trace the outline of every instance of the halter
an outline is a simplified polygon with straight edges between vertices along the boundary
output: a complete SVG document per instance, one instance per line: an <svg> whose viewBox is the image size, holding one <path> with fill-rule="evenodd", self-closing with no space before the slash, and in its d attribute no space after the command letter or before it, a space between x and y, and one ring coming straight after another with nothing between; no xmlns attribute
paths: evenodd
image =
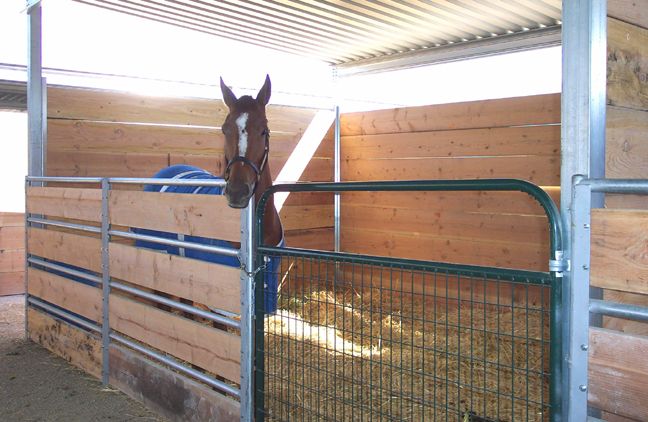
<svg viewBox="0 0 648 422"><path fill-rule="evenodd" d="M230 177L231 167L237 162L242 162L244 166L247 165L252 168L256 175L256 182L258 183L268 160L269 150L269 138L270 136L269 129L265 129L265 139L264 154L260 166L258 166L247 158L243 156L239 155L228 161L225 172L224 176L224 180L228 183Z"/></svg>

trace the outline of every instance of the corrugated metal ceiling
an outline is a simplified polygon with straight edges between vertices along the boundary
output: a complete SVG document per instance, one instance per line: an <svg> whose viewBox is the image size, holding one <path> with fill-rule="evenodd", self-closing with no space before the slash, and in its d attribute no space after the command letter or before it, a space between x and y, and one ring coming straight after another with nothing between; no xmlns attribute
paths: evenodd
<svg viewBox="0 0 648 422"><path fill-rule="evenodd" d="M320 59L335 65L349 65L375 59L470 42L539 31L560 26L562 0L328 0L76 0L81 2L265 47Z"/></svg>
<svg viewBox="0 0 648 422"><path fill-rule="evenodd" d="M21 111L25 111L27 108L27 101L26 84L23 82L19 82L0 80L0 110Z"/></svg>

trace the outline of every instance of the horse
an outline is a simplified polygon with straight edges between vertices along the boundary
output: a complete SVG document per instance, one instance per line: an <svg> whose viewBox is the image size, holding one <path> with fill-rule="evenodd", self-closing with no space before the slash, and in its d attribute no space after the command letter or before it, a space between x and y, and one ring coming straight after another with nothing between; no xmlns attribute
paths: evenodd
<svg viewBox="0 0 648 422"><path fill-rule="evenodd" d="M221 127L224 136L223 175L215 176L200 168L187 165L174 165L161 170L153 177L176 179L223 179L226 183L225 187L170 186L150 185L145 186L144 191L157 192L220 194L225 196L230 207L240 209L246 207L253 196L256 204L264 191L272 185L272 180L269 162L270 134L265 108L269 101L271 93L271 81L267 75L265 81L255 98L246 94L238 99L220 77L220 85L224 103L230 110ZM241 266L237 258L220 256L216 254L137 240L136 246L162 250L170 254L179 255L236 267ZM263 243L271 245L284 246L283 228L272 198L269 198L264 217ZM278 259L266 263L266 275L265 282L267 290L264 300L265 312L272 313L276 308ZM149 230L138 229L139 233L177 239L211 245L234 247L240 246L225 241L194 236L186 236Z"/></svg>

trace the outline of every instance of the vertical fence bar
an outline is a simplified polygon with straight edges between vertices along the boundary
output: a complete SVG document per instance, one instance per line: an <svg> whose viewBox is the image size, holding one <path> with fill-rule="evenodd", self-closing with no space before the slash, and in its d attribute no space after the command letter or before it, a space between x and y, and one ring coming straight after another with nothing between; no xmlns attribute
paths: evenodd
<svg viewBox="0 0 648 422"><path fill-rule="evenodd" d="M340 115L340 110L339 106L335 106L334 138L334 182L338 184L341 180L341 138ZM341 205L341 197L340 192L334 192L334 252L340 252L341 244L341 227L340 223ZM336 262L335 265L335 270L334 279L336 283L341 280L341 275L340 264Z"/></svg>
<svg viewBox="0 0 648 422"><path fill-rule="evenodd" d="M334 144L334 182L337 183L341 181L341 145L340 110L338 105L335 109ZM341 233L340 226L340 193L335 191L334 200L334 227L335 251L340 252L340 237Z"/></svg>
<svg viewBox="0 0 648 422"><path fill-rule="evenodd" d="M241 318L240 325L241 345L240 416L241 422L248 422L254 420L254 408L253 404L254 392L253 362L254 354L254 307L255 301L254 264L255 258L254 235L254 197L252 197L247 207L241 214L241 243L240 258L242 266L241 277ZM258 324L264 324L261 319Z"/></svg>
<svg viewBox="0 0 648 422"><path fill-rule="evenodd" d="M40 0L27 0L28 40L27 94L28 123L28 176L44 176L44 135L43 131L44 115L44 108L43 93L44 85L42 75L42 9ZM29 265L27 260L28 254L27 232L29 225L27 219L28 215L26 206L25 211L25 282L25 337L28 338L28 314L29 302L27 269ZM26 187L31 184L27 182Z"/></svg>
<svg viewBox="0 0 648 422"><path fill-rule="evenodd" d="M588 378L589 321L590 251L590 225L592 198L590 185L577 183L583 178L576 175L574 179L572 218L572 235L573 257L570 316L569 373L570 383L568 393L569 398L568 421L586 421L588 414L587 404Z"/></svg>
<svg viewBox="0 0 648 422"><path fill-rule="evenodd" d="M24 314L25 339L28 339L29 335L28 318L29 296L29 279L28 275L29 261L29 254L28 231L30 224L29 219L27 191L30 185L29 179L25 178L25 201L24 224L24 235L25 253L24 260L25 258L24 267L24 296L25 302L24 307L25 311Z"/></svg>
<svg viewBox="0 0 648 422"><path fill-rule="evenodd" d="M101 233L102 275L102 328L101 332L102 338L102 384L106 387L109 383L109 359L110 337L109 306L110 284L109 257L110 226L109 213L109 197L110 183L108 179L104 178L101 183L102 195L101 228Z"/></svg>

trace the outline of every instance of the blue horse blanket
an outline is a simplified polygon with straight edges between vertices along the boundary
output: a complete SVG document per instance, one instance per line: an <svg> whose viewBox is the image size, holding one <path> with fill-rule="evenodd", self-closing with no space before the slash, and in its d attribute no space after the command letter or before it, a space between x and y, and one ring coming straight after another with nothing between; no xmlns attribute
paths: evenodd
<svg viewBox="0 0 648 422"><path fill-rule="evenodd" d="M200 251L188 248L180 248L157 243L137 240L136 246L159 250L172 254L238 268L241 264L236 257L230 257L208 252ZM277 310L278 276L280 264L280 259L276 257L267 261L264 273L264 312L269 315ZM174 165L161 170L153 177L158 178L181 179L208 179L217 180L221 179L200 168L187 165ZM231 248L231 244L223 240L143 229L133 228L136 233L215 246ZM221 187L179 186L155 185L145 185L144 190L148 192L167 192L193 194L202 194L219 195L223 194ZM278 247L283 247L285 243L283 237Z"/></svg>

